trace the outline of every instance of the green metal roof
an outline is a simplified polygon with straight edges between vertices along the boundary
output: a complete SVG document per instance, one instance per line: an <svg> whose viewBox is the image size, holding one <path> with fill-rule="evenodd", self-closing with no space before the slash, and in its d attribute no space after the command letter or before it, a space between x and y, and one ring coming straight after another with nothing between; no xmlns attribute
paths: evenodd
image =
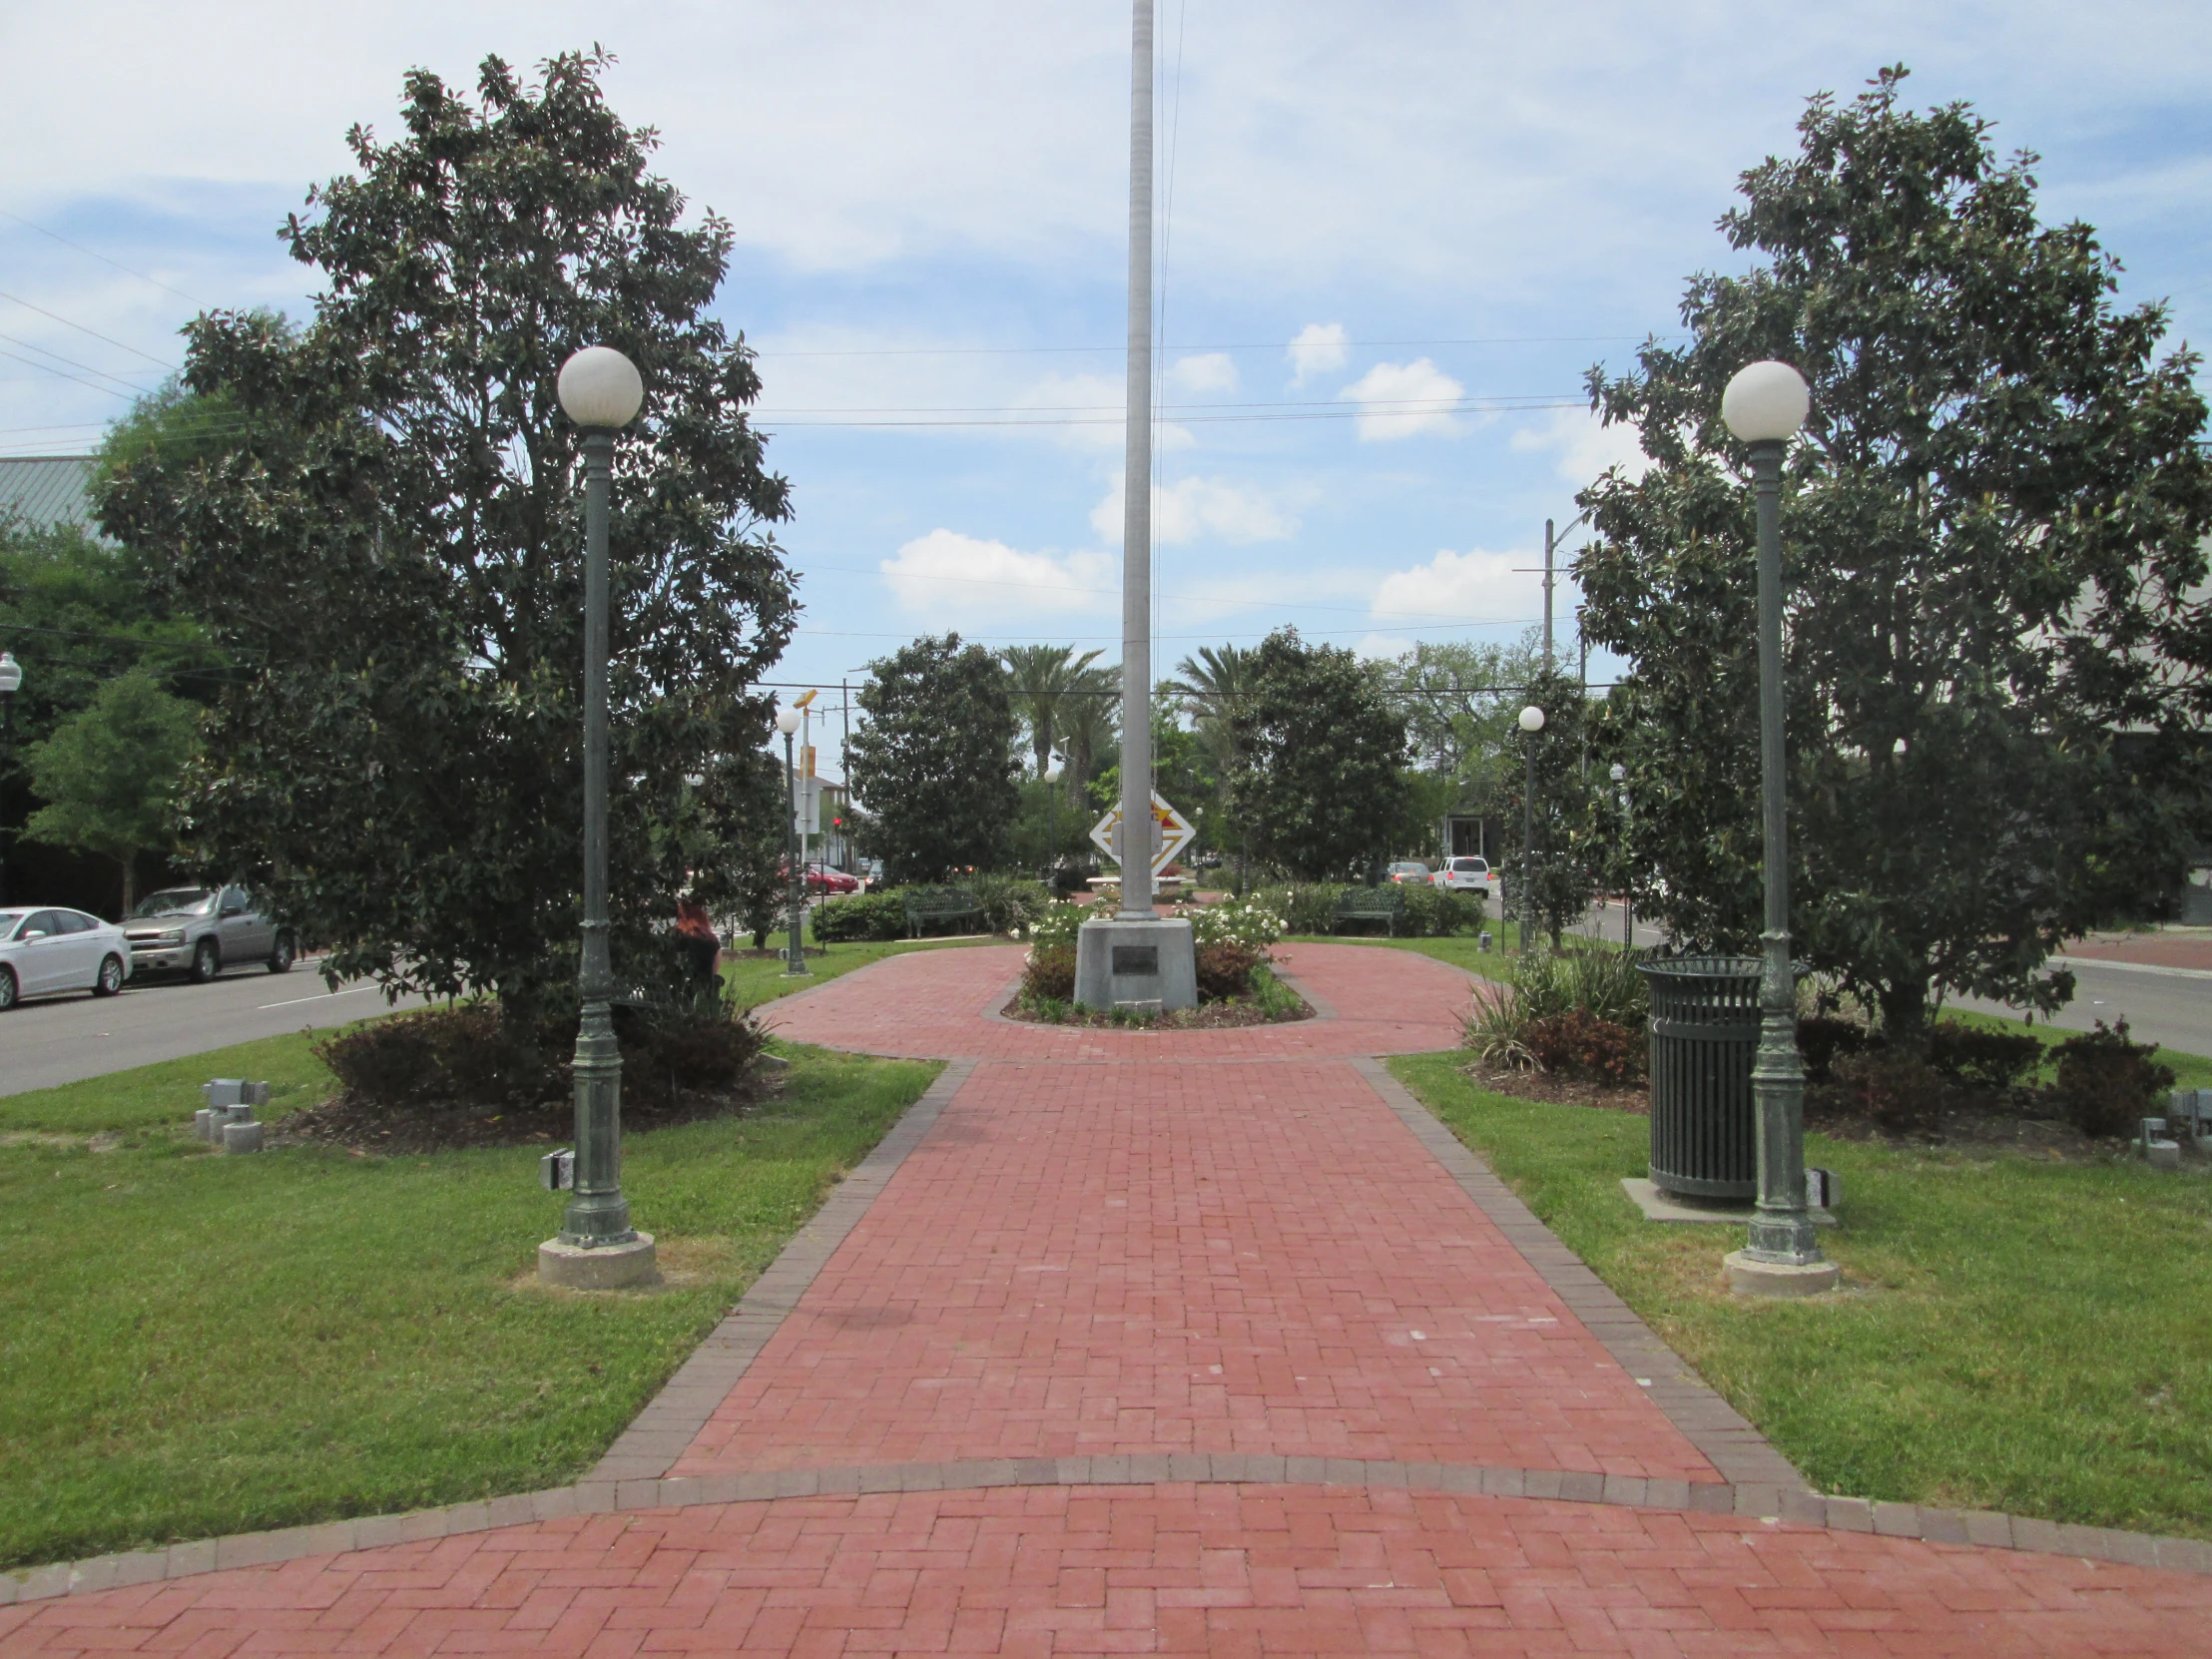
<svg viewBox="0 0 2212 1659"><path fill-rule="evenodd" d="M0 457L0 521L13 521L36 530L59 524L72 525L98 537L101 533L90 512L89 491L95 468L94 456Z"/></svg>

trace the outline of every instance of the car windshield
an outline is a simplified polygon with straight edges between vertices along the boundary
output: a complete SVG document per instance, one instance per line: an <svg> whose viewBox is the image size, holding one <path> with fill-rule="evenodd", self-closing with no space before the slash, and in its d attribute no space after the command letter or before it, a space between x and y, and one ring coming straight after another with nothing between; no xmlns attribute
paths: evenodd
<svg viewBox="0 0 2212 1659"><path fill-rule="evenodd" d="M1478 872L1487 868L1483 859L1463 857L1453 860L1453 869L1462 872Z"/></svg>
<svg viewBox="0 0 2212 1659"><path fill-rule="evenodd" d="M12 938L14 932L23 920L28 912L20 911L0 911L0 941Z"/></svg>
<svg viewBox="0 0 2212 1659"><path fill-rule="evenodd" d="M132 919L146 919L177 915L203 915L212 911L217 894L210 889L170 889L150 895L131 911Z"/></svg>

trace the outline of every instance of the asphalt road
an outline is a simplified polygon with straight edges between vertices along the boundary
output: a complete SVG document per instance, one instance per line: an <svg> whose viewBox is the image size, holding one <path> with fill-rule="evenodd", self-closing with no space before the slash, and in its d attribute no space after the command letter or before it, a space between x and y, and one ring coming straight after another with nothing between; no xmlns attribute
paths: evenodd
<svg viewBox="0 0 2212 1659"><path fill-rule="evenodd" d="M203 986L180 980L133 981L117 998L71 995L29 1000L0 1016L0 1096L43 1088L307 1028L328 1028L386 1010L387 1004L371 981L357 981L328 992L312 962L304 960L286 975L273 975L260 966L239 969ZM404 998L399 1006L420 1006L424 998Z"/></svg>
<svg viewBox="0 0 2212 1659"><path fill-rule="evenodd" d="M2061 1029L2086 1031L2100 1018L2110 1025L2122 1016L2129 1021L2131 1037L2194 1055L2212 1056L2212 971L2077 958L2060 957L2053 960L2071 967L2077 981L2074 999L2049 1022ZM1607 940L1619 940L1622 918L1618 904L1599 904L1576 931L1587 934L1594 929ZM2022 1011L1980 999L1954 999L1945 1005L2016 1018ZM1664 932L1637 922L1634 940L1639 947L1664 943Z"/></svg>

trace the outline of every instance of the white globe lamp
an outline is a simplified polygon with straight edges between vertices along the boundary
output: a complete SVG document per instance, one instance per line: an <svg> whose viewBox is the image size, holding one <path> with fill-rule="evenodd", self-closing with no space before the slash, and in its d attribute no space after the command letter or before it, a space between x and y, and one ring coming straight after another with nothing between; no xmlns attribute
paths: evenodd
<svg viewBox="0 0 2212 1659"><path fill-rule="evenodd" d="M628 425L638 414L644 395L643 380L635 364L621 352L609 346L593 345L575 352L561 365L556 389L563 409L578 426L589 429L618 430Z"/></svg>
<svg viewBox="0 0 2212 1659"><path fill-rule="evenodd" d="M1539 708L1532 705L1523 708L1517 717L1520 730L1524 733L1532 735L1540 732L1545 726L1545 713Z"/></svg>
<svg viewBox="0 0 2212 1659"><path fill-rule="evenodd" d="M1804 377L1789 364L1776 360L1763 360L1746 365L1730 379L1722 399L1722 418L1733 434L1744 442L1785 441L1801 428L1810 410L1810 392Z"/></svg>

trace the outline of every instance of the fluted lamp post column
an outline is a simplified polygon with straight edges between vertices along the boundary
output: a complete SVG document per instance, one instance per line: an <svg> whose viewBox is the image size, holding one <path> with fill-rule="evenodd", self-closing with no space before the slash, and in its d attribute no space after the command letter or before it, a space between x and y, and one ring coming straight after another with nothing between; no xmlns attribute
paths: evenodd
<svg viewBox="0 0 2212 1659"><path fill-rule="evenodd" d="M1769 360L1750 364L1733 376L1724 393L1721 416L1732 432L1749 446L1756 492L1764 900L1761 1035L1753 1071L1759 1187L1747 1248L1725 1258L1732 1289L1742 1294L1801 1296L1833 1289L1841 1273L1819 1250L1807 1201L1803 1138L1804 1069L1796 1041L1796 987L1790 952L1779 508L1784 447L1810 413L1810 394L1804 378L1790 364Z"/></svg>
<svg viewBox="0 0 2212 1659"><path fill-rule="evenodd" d="M800 710L786 705L775 717L776 727L783 737L786 751L788 816L787 834L787 916L789 927L786 976L808 976L803 945L804 908L799 835L801 805L793 739L803 721Z"/></svg>
<svg viewBox="0 0 2212 1659"><path fill-rule="evenodd" d="M1516 721L1524 739L1524 849L1519 886L1519 925L1518 948L1522 955L1527 954L1533 891L1534 859L1533 830L1533 803L1535 787L1535 745L1547 719L1542 708L1531 705L1520 710Z"/></svg>
<svg viewBox="0 0 2212 1659"><path fill-rule="evenodd" d="M15 694L20 688L23 678L21 667L10 652L0 651L0 788L4 788L7 764L9 757L7 749L7 717ZM6 901L5 848L0 848L0 904Z"/></svg>
<svg viewBox="0 0 2212 1659"><path fill-rule="evenodd" d="M653 1237L634 1230L620 1182L621 1057L610 1015L614 986L609 946L608 851L609 770L608 662L610 631L608 521L615 434L635 418L643 402L642 378L630 359L608 346L588 346L569 357L560 370L557 389L562 408L583 432L586 538L584 720L584 867L579 984L582 1010L573 1064L576 1124L572 1195L561 1232L538 1251L541 1280L573 1288L607 1290L649 1283L657 1278Z"/></svg>

